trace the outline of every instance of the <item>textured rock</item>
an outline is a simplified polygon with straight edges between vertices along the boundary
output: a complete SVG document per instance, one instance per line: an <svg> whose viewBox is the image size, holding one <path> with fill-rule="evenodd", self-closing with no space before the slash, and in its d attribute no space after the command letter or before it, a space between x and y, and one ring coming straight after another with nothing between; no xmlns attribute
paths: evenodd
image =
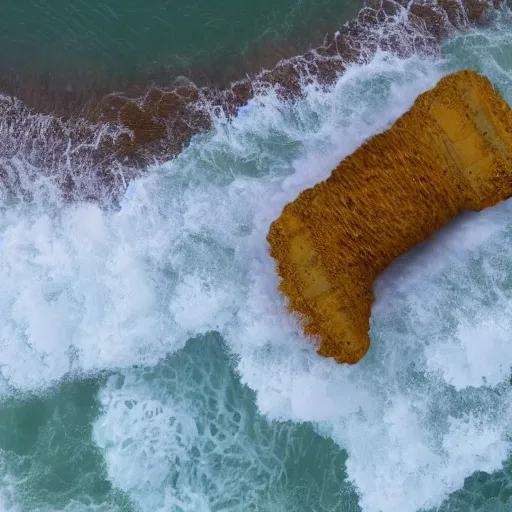
<svg viewBox="0 0 512 512"><path fill-rule="evenodd" d="M282 279L279 289L289 298L289 308L302 317L305 334L313 336L319 343L319 354L335 358L339 362L355 363L361 359L369 348L369 320L373 299L372 282L394 259L424 239L464 210L481 210L512 196L512 111L487 79L467 70L444 77L435 88L419 96L412 108L387 131L370 139L355 152L340 163L327 180L301 193L297 199L285 207L280 217L272 224L268 236L271 255L277 260L277 270Z"/></svg>

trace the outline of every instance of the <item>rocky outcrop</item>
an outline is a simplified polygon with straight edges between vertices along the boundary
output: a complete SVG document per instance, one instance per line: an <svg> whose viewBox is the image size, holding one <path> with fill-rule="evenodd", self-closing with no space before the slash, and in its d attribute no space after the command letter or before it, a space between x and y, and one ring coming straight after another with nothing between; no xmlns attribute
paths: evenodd
<svg viewBox="0 0 512 512"><path fill-rule="evenodd" d="M277 262L277 270L282 279L280 289L289 300L289 308L302 317L304 332L319 342L319 354L335 358L338 362L357 363L369 348L369 320L373 299L372 284L376 277L397 257L423 240L464 210L481 210L512 196L512 110L487 79L467 70L444 77L435 88L419 96L412 108L387 131L370 139L355 152L340 163L327 180L301 193L297 199L285 207L280 217L272 224L268 236L271 254Z"/></svg>
<svg viewBox="0 0 512 512"><path fill-rule="evenodd" d="M31 199L31 181L23 177L27 169L31 169L35 177L43 173L54 184L65 200L94 200L106 207L116 205L131 179L142 174L147 165L170 159L180 153L194 135L209 130L216 116L230 118L253 97L275 90L280 97L292 101L302 95L303 86L316 82L319 86L328 87L351 65L369 62L379 49L406 56L416 53L434 55L439 52L441 40L456 30L462 30L473 25L486 23L505 0L366 0L358 15L335 32L325 37L323 43L304 53L275 62L274 57L256 56L242 61L252 62L250 69L240 68L240 76L247 77L234 82L202 84L180 79L170 86L167 69L161 78L140 76L133 84L128 78L97 76L90 70L71 76L8 73L0 72L0 91L8 94L0 94L0 196ZM167 83L169 87L145 86L155 80L159 84ZM17 165L20 157L24 160L24 166Z"/></svg>
<svg viewBox="0 0 512 512"><path fill-rule="evenodd" d="M180 152L194 134L207 130L211 125L211 111L221 112L228 117L233 115L256 94L275 88L280 96L286 99L294 99L301 95L303 85L314 82L326 86L332 84L348 65L368 63L379 49L405 57L415 53L434 54L438 51L440 41L451 33L474 25L488 22L504 0L368 0L355 19L348 22L335 32L325 37L323 44L300 55L281 60L271 69L255 73L251 77L233 82L228 88L184 86L171 90L154 89L147 92L143 98L136 100L123 96L110 96L101 102L99 119L127 127L130 132L115 141L114 146L117 152L125 158L138 164L149 154L153 158L168 158Z"/></svg>

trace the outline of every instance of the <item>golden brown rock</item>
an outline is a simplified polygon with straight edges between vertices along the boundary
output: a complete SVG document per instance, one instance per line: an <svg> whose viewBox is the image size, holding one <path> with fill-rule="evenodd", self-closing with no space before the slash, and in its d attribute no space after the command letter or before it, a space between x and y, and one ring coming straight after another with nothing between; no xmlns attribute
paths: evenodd
<svg viewBox="0 0 512 512"><path fill-rule="evenodd" d="M481 210L512 196L512 111L488 80L468 70L444 77L435 88L419 96L412 108L387 131L370 139L355 152L340 163L327 180L301 193L297 199L285 207L280 217L272 224L268 236L271 254L277 261L277 270L282 279L279 289L289 298L289 307L303 318L305 333L319 340L319 354L335 358L339 362L355 363L361 359L369 348L369 318L373 300L372 283L391 261L424 239L464 210Z"/></svg>

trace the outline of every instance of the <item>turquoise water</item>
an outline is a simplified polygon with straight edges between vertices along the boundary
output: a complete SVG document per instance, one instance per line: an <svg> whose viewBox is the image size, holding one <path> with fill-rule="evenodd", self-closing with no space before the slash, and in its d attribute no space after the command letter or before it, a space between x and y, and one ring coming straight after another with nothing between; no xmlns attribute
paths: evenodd
<svg viewBox="0 0 512 512"><path fill-rule="evenodd" d="M4 456L3 470L22 482L5 493L3 505L8 509L15 501L17 510L139 510L180 509L178 503L186 509L201 510L204 503L196 499L197 494L208 495L209 506L215 510L224 510L243 505L245 510L300 508L323 510L338 510L342 492L337 484L347 476L343 469L346 456L332 441L326 441L312 431L311 426L291 423L271 424L256 411L253 392L241 385L233 370L223 343L218 335L212 334L188 342L184 349L153 367L133 370L93 379L73 380L48 391L45 396L8 401L2 405L1 449ZM108 450L106 439L114 433L110 429L129 425L133 419L144 422L144 432L137 432L124 443L120 462L129 472L122 477L130 492L122 492L111 485L98 444ZM151 433L160 429L167 430L168 451L152 445L162 442ZM129 467L134 463L146 464L144 480ZM104 399L112 404L107 417L100 416ZM141 485L146 488L135 504L130 498L131 493L137 494ZM165 507L166 493L172 494L173 507ZM132 459L133 450L142 450L137 459ZM349 496L353 503L357 502L354 496Z"/></svg>
<svg viewBox="0 0 512 512"><path fill-rule="evenodd" d="M340 366L317 355L276 292L277 280L265 240L269 224L299 191L328 176L335 164L373 134L384 129L410 107L416 97L450 71L470 67L487 75L512 104L512 16L505 14L490 29L469 31L445 42L441 58L400 58L380 52L368 65L351 67L327 92L311 83L298 103L284 102L272 93L253 99L246 114L230 121L218 117L211 132L196 137L177 159L149 169L149 176L132 184L130 197L119 212L106 212L91 204L63 204L39 193L52 183L35 179L33 202L3 203L0 212L0 318L0 511L160 511L199 512L350 511L383 512L512 510L511 430L512 296L511 268L512 202L478 214L464 216L430 242L399 261L376 282L369 354L355 367ZM0 156L13 169L24 169L23 155Z"/></svg>
<svg viewBox="0 0 512 512"><path fill-rule="evenodd" d="M11 66L16 71L64 73L121 74L131 75L163 68L182 71L193 65L209 71L229 65L234 58L249 54L263 45L280 44L303 45L311 41L311 34L318 30L336 30L342 22L353 17L361 6L359 0L291 0L248 2L233 0L101 0L5 0L0 21L0 63L4 69Z"/></svg>

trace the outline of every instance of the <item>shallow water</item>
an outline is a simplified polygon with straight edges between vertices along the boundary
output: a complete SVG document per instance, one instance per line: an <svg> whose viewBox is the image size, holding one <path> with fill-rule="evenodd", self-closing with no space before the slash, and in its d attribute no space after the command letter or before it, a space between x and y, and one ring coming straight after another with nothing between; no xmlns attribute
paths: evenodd
<svg viewBox="0 0 512 512"><path fill-rule="evenodd" d="M134 182L120 212L104 211L92 204L65 205L43 193L47 183L34 183L34 201L3 204L0 213L1 325L0 338L0 507L12 511L305 511L411 512L420 510L467 511L512 511L510 442L512 346L510 342L512 202L508 201L485 212L463 216L424 246L396 262L376 283L369 355L350 368L319 357L285 309L265 239L270 222L299 191L328 176L335 164L373 134L383 130L411 106L416 96L451 71L469 67L486 74L512 103L512 17L503 14L492 27L459 35L446 42L440 60L416 56L404 60L381 52L366 66L352 66L329 91L310 84L302 101L286 102L271 94L253 99L243 115L231 121L218 117L211 132L196 137L176 160L151 168L148 177Z"/></svg>

